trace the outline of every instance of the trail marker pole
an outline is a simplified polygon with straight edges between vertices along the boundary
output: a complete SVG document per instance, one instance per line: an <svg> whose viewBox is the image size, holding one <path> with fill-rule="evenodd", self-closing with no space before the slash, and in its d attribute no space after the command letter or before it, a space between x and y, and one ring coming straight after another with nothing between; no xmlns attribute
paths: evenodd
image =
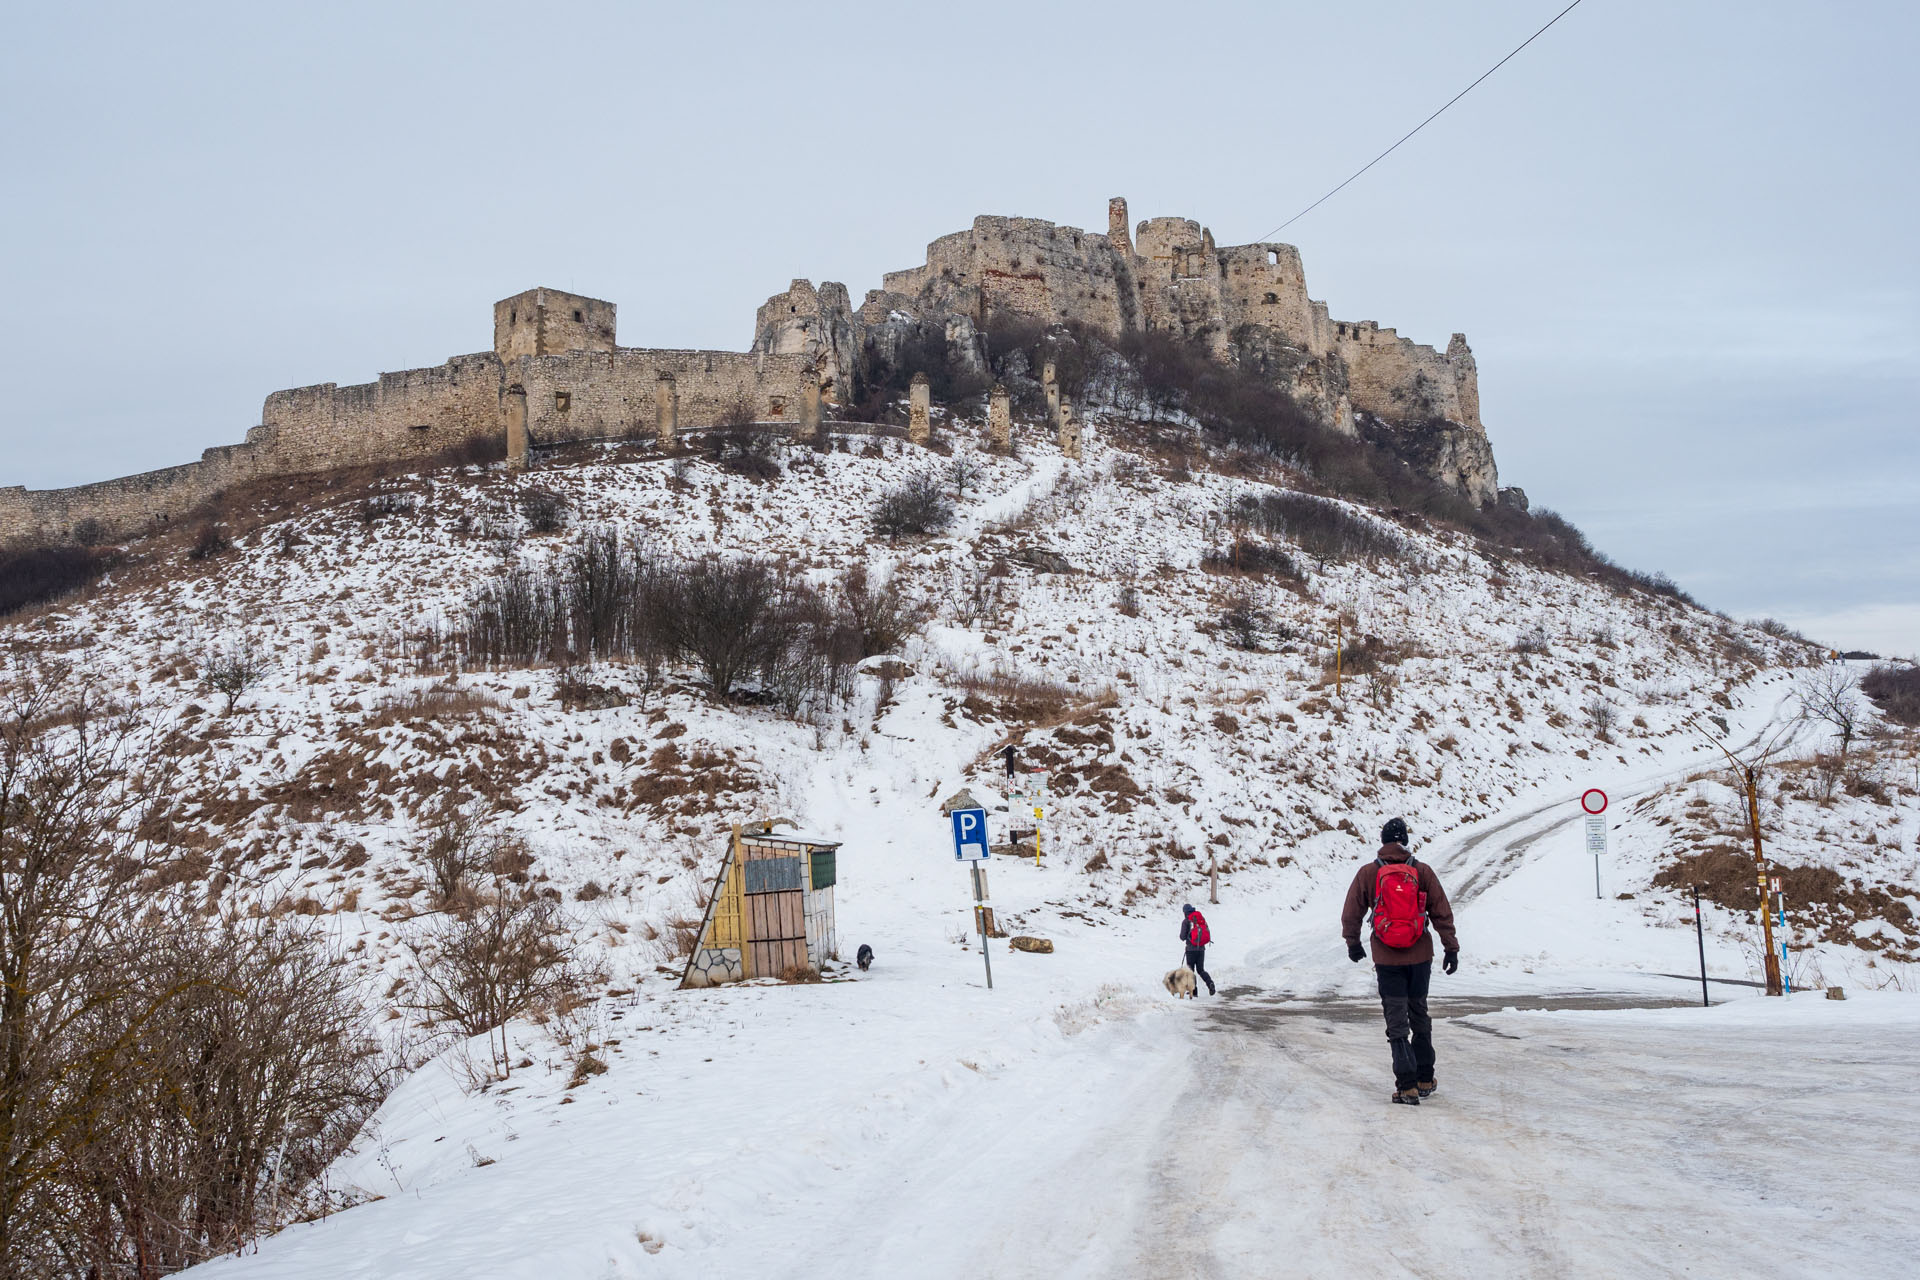
<svg viewBox="0 0 1920 1280"><path fill-rule="evenodd" d="M1704 947L1704 939L1700 899L1700 886L1694 885L1692 890L1696 922L1696 937L1699 954L1703 1007L1710 1007Z"/></svg>

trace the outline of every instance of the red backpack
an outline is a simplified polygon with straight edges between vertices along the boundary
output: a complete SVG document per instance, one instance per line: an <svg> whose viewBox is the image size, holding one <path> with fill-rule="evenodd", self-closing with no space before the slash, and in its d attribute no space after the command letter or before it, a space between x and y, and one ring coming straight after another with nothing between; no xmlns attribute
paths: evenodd
<svg viewBox="0 0 1920 1280"><path fill-rule="evenodd" d="M1389 862L1377 860L1373 900L1372 933L1384 946L1396 949L1406 949L1417 943L1427 930L1427 896L1421 888L1417 862L1410 858L1405 862Z"/></svg>
<svg viewBox="0 0 1920 1280"><path fill-rule="evenodd" d="M1203 916L1199 911L1193 911L1188 918L1190 926L1188 942L1188 946L1201 947L1210 944L1210 932Z"/></svg>

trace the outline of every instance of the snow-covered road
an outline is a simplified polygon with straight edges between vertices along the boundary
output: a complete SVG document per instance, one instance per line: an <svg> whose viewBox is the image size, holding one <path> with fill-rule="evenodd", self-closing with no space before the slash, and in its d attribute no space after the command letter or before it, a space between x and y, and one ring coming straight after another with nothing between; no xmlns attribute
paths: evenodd
<svg viewBox="0 0 1920 1280"><path fill-rule="evenodd" d="M1609 998L1571 997L1578 1012L1470 1012L1439 1024L1441 1093L1417 1110L1384 1105L1389 1082L1377 1012L1369 1002L1288 1002L1243 990L1183 1020L1152 1019L1115 1026L1037 1079L996 1089L849 1186L836 1223L816 1224L792 1274L1112 1277L1765 1276L1906 1274L1920 1231L1909 1210L1920 1139L1900 1115L1920 1032L1904 1000L1743 1002L1711 1009L1595 1010Z"/></svg>

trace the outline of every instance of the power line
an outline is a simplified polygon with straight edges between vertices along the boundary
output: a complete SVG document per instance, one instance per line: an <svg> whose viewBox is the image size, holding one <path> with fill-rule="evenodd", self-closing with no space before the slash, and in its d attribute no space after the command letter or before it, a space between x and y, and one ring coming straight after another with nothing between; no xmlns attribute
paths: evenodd
<svg viewBox="0 0 1920 1280"><path fill-rule="evenodd" d="M1433 113L1355 173L1307 207L1272 230L1259 237L1256 243L1266 241L1306 215L1358 178L1419 132L1544 33L1582 1L1574 0L1553 18Z"/></svg>

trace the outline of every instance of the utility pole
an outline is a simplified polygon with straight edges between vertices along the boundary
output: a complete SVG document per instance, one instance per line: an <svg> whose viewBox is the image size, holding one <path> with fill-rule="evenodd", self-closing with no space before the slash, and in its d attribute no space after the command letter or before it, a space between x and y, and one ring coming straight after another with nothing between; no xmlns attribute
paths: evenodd
<svg viewBox="0 0 1920 1280"><path fill-rule="evenodd" d="M1693 719L1688 720L1726 756L1743 782L1747 803L1747 813L1754 853L1758 888L1758 909L1763 930L1764 945L1766 994L1770 996L1784 995L1779 957L1774 945L1772 916L1768 909L1768 871L1763 848L1757 796L1758 768L1740 760Z"/></svg>

